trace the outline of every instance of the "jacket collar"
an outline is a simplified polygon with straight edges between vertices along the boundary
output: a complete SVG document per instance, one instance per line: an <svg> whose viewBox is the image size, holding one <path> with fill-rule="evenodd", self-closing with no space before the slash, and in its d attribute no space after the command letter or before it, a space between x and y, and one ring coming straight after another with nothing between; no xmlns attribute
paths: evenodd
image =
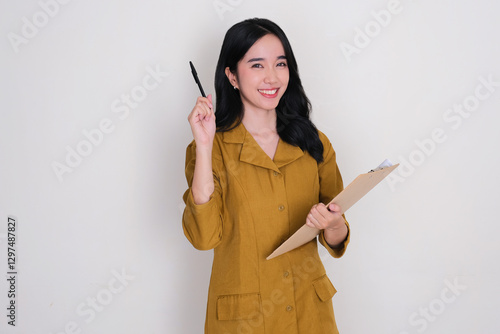
<svg viewBox="0 0 500 334"><path fill-rule="evenodd" d="M296 160L304 155L304 153L299 147L291 145L285 142L280 137L276 152L273 160L266 154L252 136L246 129L242 123L241 123L233 129L222 134L224 143L241 144L242 146L239 158L240 161L261 167L277 171L282 167Z"/></svg>

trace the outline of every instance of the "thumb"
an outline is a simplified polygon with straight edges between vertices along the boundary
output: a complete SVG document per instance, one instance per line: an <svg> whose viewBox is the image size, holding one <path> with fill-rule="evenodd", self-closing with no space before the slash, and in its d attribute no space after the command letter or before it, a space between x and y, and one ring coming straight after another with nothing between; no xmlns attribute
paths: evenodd
<svg viewBox="0 0 500 334"><path fill-rule="evenodd" d="M331 203L328 207L329 211L334 212L336 212L340 210L340 207L337 205L333 203Z"/></svg>
<svg viewBox="0 0 500 334"><path fill-rule="evenodd" d="M213 109L212 98L212 94L209 94L207 97L210 102L210 108Z"/></svg>

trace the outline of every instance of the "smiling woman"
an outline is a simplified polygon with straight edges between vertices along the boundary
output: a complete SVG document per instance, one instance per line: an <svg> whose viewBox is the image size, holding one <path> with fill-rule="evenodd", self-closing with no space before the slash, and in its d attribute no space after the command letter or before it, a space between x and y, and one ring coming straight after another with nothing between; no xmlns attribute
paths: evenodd
<svg viewBox="0 0 500 334"><path fill-rule="evenodd" d="M322 158L322 147L317 130L309 118L311 106L302 86L295 57L287 37L280 27L268 20L258 19L251 19L236 24L227 32L222 46L215 74L215 87L217 98L216 122L218 131L226 131L236 126L243 120L244 112L244 99L234 87L238 87L231 80L231 74L237 77L240 70L239 80L243 80L242 75L251 73L246 66L250 65L255 66L252 76L257 76L258 71L270 72L272 66L268 64L268 68L263 68L262 58L268 53L267 61L282 60L273 65L284 66L283 71L276 69L273 73L288 72L288 84L281 89L278 103L275 107L276 121L275 129L283 140L308 152L315 159L320 162ZM268 84L261 82L262 87L257 88L269 88ZM267 49L270 45L275 49Z"/></svg>
<svg viewBox="0 0 500 334"><path fill-rule="evenodd" d="M289 77L289 73L283 48L280 40L274 35L268 34L258 40L247 52L244 58L240 60L236 71L232 72L229 67L226 67L225 73L233 87L240 90L240 95L247 114L250 113L268 112L276 108L288 85Z"/></svg>
<svg viewBox="0 0 500 334"><path fill-rule="evenodd" d="M276 115L275 110L288 85L289 75L285 53L281 42L275 35L267 34L258 40L247 52L244 57L240 60L236 71L232 72L228 66L225 70L225 74L234 88L240 90L240 95L244 108L244 113L242 122L268 156L273 160L279 138L276 128Z"/></svg>
<svg viewBox="0 0 500 334"><path fill-rule="evenodd" d="M276 333L338 333L331 300L336 290L328 278L318 253L316 239L299 248L267 261L266 257L278 246L305 223L321 230L319 241L333 257L343 256L349 240L348 226L337 205L324 206L343 189L342 179L336 163L335 152L327 137L314 126L309 117L310 105L302 87L294 55L285 34L277 25L267 19L251 19L236 24L226 33L216 70L217 107L214 113L211 95L199 98L188 118L194 138L186 153L186 176L189 188L184 195L186 206L183 216L183 227L185 235L195 248L203 250L214 249L214 258L208 298L205 333Z"/></svg>

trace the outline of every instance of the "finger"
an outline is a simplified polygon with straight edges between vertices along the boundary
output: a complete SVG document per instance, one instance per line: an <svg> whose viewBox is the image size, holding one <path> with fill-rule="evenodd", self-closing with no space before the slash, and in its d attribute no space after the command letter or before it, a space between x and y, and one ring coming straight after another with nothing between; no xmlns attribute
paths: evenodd
<svg viewBox="0 0 500 334"><path fill-rule="evenodd" d="M199 120L207 119L209 118L211 113L213 113L212 111L208 105L205 101L199 101L196 105L193 111L194 115L193 115L195 118L197 115Z"/></svg>
<svg viewBox="0 0 500 334"><path fill-rule="evenodd" d="M212 101L212 97L211 94L207 97L201 97L203 96L198 97L197 102L197 104L201 105L204 104L209 108L207 109L213 109Z"/></svg>
<svg viewBox="0 0 500 334"><path fill-rule="evenodd" d="M198 115L200 115L202 109L203 103L200 99L201 98L198 98L191 112L188 116L188 120L191 120L197 118Z"/></svg>
<svg viewBox="0 0 500 334"><path fill-rule="evenodd" d="M202 119L206 119L209 120L214 113L213 108L213 106L210 100L211 100L211 95L209 100L209 98L207 98L199 97L196 106L202 110L201 115L203 116Z"/></svg>
<svg viewBox="0 0 500 334"><path fill-rule="evenodd" d="M308 219L306 219L306 225L312 228L316 228L314 224Z"/></svg>
<svg viewBox="0 0 500 334"><path fill-rule="evenodd" d="M198 121L199 120L198 115L199 115L199 111L197 107L195 105L195 107L192 111L188 116L188 122L192 124Z"/></svg>
<svg viewBox="0 0 500 334"><path fill-rule="evenodd" d="M317 218L324 218L328 217L330 213L327 208L323 203L319 203L315 205L314 205L310 212L313 212Z"/></svg>
<svg viewBox="0 0 500 334"><path fill-rule="evenodd" d="M315 208L320 215L325 219L333 213L328 210L328 209L323 203L319 203Z"/></svg>
<svg viewBox="0 0 500 334"><path fill-rule="evenodd" d="M339 205L332 203L328 206L328 210L332 212L340 212L341 209Z"/></svg>
<svg viewBox="0 0 500 334"><path fill-rule="evenodd" d="M317 220L313 217L311 213L310 212L306 219L306 224L310 227L315 228L319 228L318 225Z"/></svg>
<svg viewBox="0 0 500 334"><path fill-rule="evenodd" d="M213 110L211 109L206 105L204 107L204 115L203 120L208 121L210 121L212 117L214 114Z"/></svg>
<svg viewBox="0 0 500 334"><path fill-rule="evenodd" d="M314 219L313 221L316 225L316 227L320 229L324 229L328 227L330 223L334 218L334 213L328 211L327 207L323 204L319 203L312 208L310 213Z"/></svg>
<svg viewBox="0 0 500 334"><path fill-rule="evenodd" d="M203 108L198 105L196 105L192 112L188 117L188 121L192 124L199 122L204 119L206 113L207 112L203 110Z"/></svg>

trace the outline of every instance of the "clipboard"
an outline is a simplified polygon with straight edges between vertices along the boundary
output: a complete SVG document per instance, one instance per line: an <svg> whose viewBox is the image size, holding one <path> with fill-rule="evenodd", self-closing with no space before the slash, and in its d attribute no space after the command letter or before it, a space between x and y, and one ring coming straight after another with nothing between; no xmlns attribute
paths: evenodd
<svg viewBox="0 0 500 334"><path fill-rule="evenodd" d="M395 169L400 165L398 164L392 165L389 160L386 159L381 165L367 173L358 175L348 186L333 199L328 204L334 203L340 206L342 215L345 212L371 190ZM304 225L282 244L271 254L265 260L269 260L305 244L315 238L320 233L319 229L310 227L304 224Z"/></svg>

